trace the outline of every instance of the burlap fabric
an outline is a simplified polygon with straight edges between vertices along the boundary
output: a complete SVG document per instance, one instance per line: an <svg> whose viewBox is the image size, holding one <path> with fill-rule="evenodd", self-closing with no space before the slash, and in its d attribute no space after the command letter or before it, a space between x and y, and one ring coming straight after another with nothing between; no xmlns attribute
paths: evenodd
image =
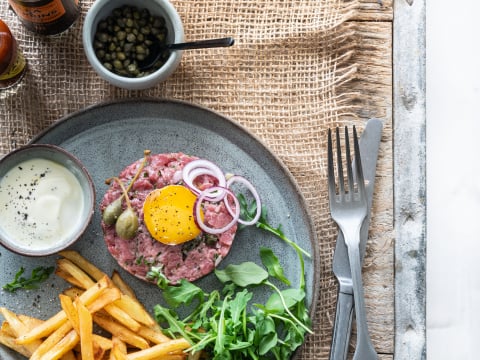
<svg viewBox="0 0 480 360"><path fill-rule="evenodd" d="M326 128L339 124L356 122L347 113L352 101L352 95L340 90L354 75L355 67L348 62L353 48L352 32L346 21L355 13L356 1L328 0L172 0L184 22L187 40L227 36L236 38L236 46L226 49L199 50L185 53L180 68L169 80L149 90L135 92L119 89L109 85L95 74L85 58L81 41L81 30L84 16L93 1L85 0L81 2L83 13L73 27L63 34L52 37L43 37L28 32L9 9L7 1L1 0L0 5L0 16L9 25L28 61L28 72L20 84L11 89L0 91L0 155L26 143L35 135L66 114L105 100L141 96L181 99L208 107L225 115L245 126L262 139L272 151L282 159L295 177L308 204L320 240L320 260L321 286L315 317L315 335L309 336L302 359L328 359L336 297L336 284L331 272L331 261L337 231L329 216L326 189Z"/></svg>

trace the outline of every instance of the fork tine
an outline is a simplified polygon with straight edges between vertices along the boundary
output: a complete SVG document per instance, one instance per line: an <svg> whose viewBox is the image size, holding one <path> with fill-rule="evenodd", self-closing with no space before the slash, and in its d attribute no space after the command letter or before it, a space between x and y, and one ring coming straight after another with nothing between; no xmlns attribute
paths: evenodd
<svg viewBox="0 0 480 360"><path fill-rule="evenodd" d="M330 201L331 203L334 199L336 195L335 185L334 168L333 155L333 151L332 138L331 129L328 129L328 181L329 193Z"/></svg>
<svg viewBox="0 0 480 360"><path fill-rule="evenodd" d="M346 154L347 172L348 180L349 192L350 196L353 196L354 190L354 183L352 165L351 155L350 144L349 135L347 126L345 126L345 144Z"/></svg>
<svg viewBox="0 0 480 360"><path fill-rule="evenodd" d="M365 185L363 173L363 169L361 161L361 157L357 133L355 126L353 126L354 144L355 155L356 171L356 177L357 185L359 193L363 196L365 193Z"/></svg>
<svg viewBox="0 0 480 360"><path fill-rule="evenodd" d="M345 193L344 178L343 172L342 157L341 142L340 140L339 129L337 126L336 131L336 137L337 159L337 171L339 190L339 194L343 197Z"/></svg>

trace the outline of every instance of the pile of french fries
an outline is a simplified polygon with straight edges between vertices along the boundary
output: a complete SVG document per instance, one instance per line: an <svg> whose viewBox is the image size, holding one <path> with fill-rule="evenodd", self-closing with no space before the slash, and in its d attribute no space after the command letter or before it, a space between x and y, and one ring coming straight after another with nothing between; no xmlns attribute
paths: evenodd
<svg viewBox="0 0 480 360"><path fill-rule="evenodd" d="M56 274L66 280L72 286L59 295L60 309L58 313L46 320L42 320L16 313L2 307L0 311L4 318L0 331L0 343L14 350L31 360L124 360L174 360L187 358L185 351L191 346L184 338L172 339L163 334L159 326L139 301L133 291L115 270L111 278L75 251L62 251L57 262ZM94 332L94 328L99 328L104 330Z"/></svg>

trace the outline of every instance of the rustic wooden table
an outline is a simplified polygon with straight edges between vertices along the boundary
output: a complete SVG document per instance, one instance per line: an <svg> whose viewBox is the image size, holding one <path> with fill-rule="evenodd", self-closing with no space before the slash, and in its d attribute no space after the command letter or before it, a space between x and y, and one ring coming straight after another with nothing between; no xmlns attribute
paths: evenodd
<svg viewBox="0 0 480 360"><path fill-rule="evenodd" d="M426 358L425 317L425 82L424 78L425 58L425 0L342 0L360 7L346 25L351 27L354 51L348 61L355 65L355 81L346 83L344 89L337 89L359 99L351 114L361 119L381 118L385 124L382 139L373 206L372 231L364 266L367 313L371 335L381 360L391 359L400 360L422 359ZM51 95L43 86L40 72L31 72L25 82L34 95L18 96L18 103L5 98L5 103L18 112L9 121L8 128L0 128L0 135L10 139L3 151L10 150L26 138L32 137L54 120L90 103L90 94L97 91L101 100L125 97L127 93L117 89L105 88L95 75L85 70L85 84L78 88L75 100L70 98L72 81L63 81L56 94ZM51 71L44 60L36 57L37 48L51 49L62 40L25 37L25 46L29 45L28 56L31 68ZM227 114L229 109L212 97L204 97L200 80L185 100L193 101ZM83 51L80 46L74 49L64 48L54 54L58 63L69 64L71 57L83 58ZM190 80L191 72L179 80L179 85L159 91L162 96L182 95L183 80ZM26 114L23 107L25 103L36 105L34 114ZM322 341L320 352L326 357L328 353L328 341ZM27 115L35 119L30 126L23 126ZM71 40L79 44L80 35ZM330 332L330 322L324 326ZM80 34L78 23L75 34Z"/></svg>
<svg viewBox="0 0 480 360"><path fill-rule="evenodd" d="M426 359L425 309L425 107L425 1L403 0L360 0L360 12L351 22L358 35L357 50L354 61L358 66L358 75L353 89L362 94L357 114L366 119L374 117L385 119L386 123L381 151L381 161L391 162L380 164L383 170L391 169L392 178L386 173L379 173L376 181L385 185L376 187L385 192L391 190L393 194L377 193L374 199L374 213L389 214L388 205L383 199L394 198L392 213L393 224L382 223L382 219L372 219L372 226L392 227L391 238L371 239L365 267L365 280L367 308L371 335L381 359Z"/></svg>

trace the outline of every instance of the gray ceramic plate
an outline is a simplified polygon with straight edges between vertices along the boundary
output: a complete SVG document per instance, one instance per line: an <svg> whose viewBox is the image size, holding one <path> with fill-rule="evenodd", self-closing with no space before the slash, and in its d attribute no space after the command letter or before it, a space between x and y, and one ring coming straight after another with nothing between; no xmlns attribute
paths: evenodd
<svg viewBox="0 0 480 360"><path fill-rule="evenodd" d="M97 195L97 210L87 231L74 248L108 274L116 268L135 290L148 309L161 302L161 294L155 286L141 281L122 270L108 252L102 237L98 204L107 188L103 180L119 173L125 166L142 157L144 149L151 149L153 153L182 152L212 160L226 172L242 174L256 186L268 211L269 222L276 226L281 224L284 233L313 255L311 259L306 260L306 279L308 286L308 301L312 310L316 302L318 290L318 246L310 217L298 188L289 172L276 157L254 136L236 123L209 110L183 102L137 99L97 105L65 117L35 138L32 142L55 144L73 153L84 163L95 183ZM219 266L223 267L230 263L240 263L248 260L260 263L259 249L262 245L271 248L279 257L287 275L293 284L298 284L299 276L298 260L295 251L267 233L253 227L239 232L229 255ZM24 313L45 319L59 310L58 293L68 285L53 275L40 289L10 294L1 289L0 306L5 306L16 312ZM21 266L25 267L27 275L35 267L41 265L54 265L56 256L35 259L20 256L1 248L0 253L0 285L9 282ZM198 281L198 285L208 290L221 287L213 274ZM7 360L24 358L0 346L0 359ZM267 296L258 292L256 301L261 301Z"/></svg>

